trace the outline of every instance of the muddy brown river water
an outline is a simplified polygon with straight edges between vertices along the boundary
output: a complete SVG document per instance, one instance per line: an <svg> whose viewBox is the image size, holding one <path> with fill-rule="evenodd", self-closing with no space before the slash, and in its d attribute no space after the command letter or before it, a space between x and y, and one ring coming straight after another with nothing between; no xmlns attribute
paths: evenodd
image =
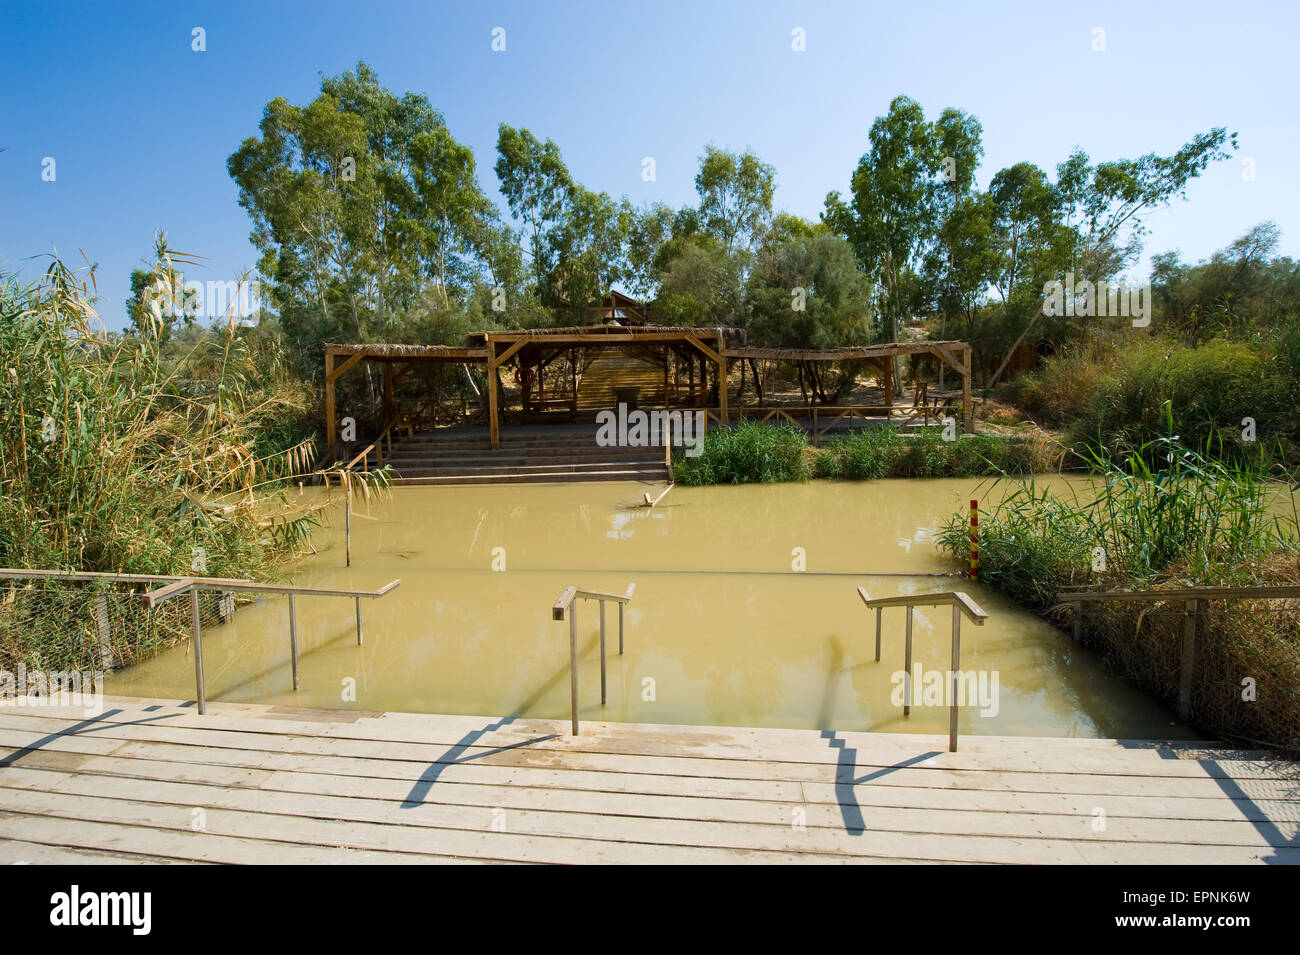
<svg viewBox="0 0 1300 955"><path fill-rule="evenodd" d="M987 699L960 712L961 734L1190 738L1169 711L1121 681L1063 633L976 583L938 575L960 570L933 546L934 529L973 497L1000 493L975 478L676 488L653 510L636 506L651 485L615 484L401 488L353 511L352 568L344 567L342 496L313 540L318 553L291 569L294 584L371 589L399 577L402 585L382 600L363 602L365 643L357 647L350 599L298 597L301 690L291 691L287 601L277 597L241 607L229 623L204 629L207 699L322 707L558 718L569 714L568 623L552 621L551 607L566 586L622 592L633 581L638 587L626 613L626 653L617 654L617 612L609 605L609 700L599 704L598 605L579 603L581 718L612 721L947 733L948 710L942 705L917 705L905 719L900 708L905 611L886 609L883 660L874 662L874 620L855 592L861 584L873 596L964 589L991 615L983 627L963 624L961 669L984 681ZM193 699L193 665L186 645L108 678L109 694ZM940 607L915 610L915 658L925 673L948 669L951 610Z"/></svg>

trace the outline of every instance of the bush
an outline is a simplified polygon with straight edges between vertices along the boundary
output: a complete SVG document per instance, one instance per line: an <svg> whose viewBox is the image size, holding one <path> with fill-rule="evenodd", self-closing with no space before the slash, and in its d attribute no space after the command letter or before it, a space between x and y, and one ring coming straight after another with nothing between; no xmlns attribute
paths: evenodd
<svg viewBox="0 0 1300 955"><path fill-rule="evenodd" d="M680 451L674 453L674 464L677 482L687 485L762 483L808 480L813 471L805 453L807 438L803 431L790 425L774 426L741 420L736 426L715 428L706 434L702 454L690 458Z"/></svg>
<svg viewBox="0 0 1300 955"><path fill-rule="evenodd" d="M1214 447L1216 456L1235 458L1259 456L1293 459L1300 439L1300 420L1294 413L1297 385L1288 336L1284 336L1280 347L1272 343L1214 340L1198 346L1149 340L1106 351L1082 346L1047 360L1036 372L1017 378L1011 390L1013 398L1048 424L1065 427L1069 442L1121 456L1165 434L1168 410L1172 410L1175 430L1189 447ZM1255 420L1258 442L1252 445L1242 441L1243 418Z"/></svg>
<svg viewBox="0 0 1300 955"><path fill-rule="evenodd" d="M891 477L964 477L1032 473L1050 468L1046 452L1030 440L989 435L969 435L952 442L944 441L940 429L932 428L908 436L891 427L875 427L836 436L820 449L809 449L805 433L790 425L776 426L745 421L732 428L715 429L706 436L703 454L691 459L678 452L674 458L678 482L688 485L796 481L811 477L867 480Z"/></svg>
<svg viewBox="0 0 1300 955"><path fill-rule="evenodd" d="M817 453L814 469L816 476L861 479L874 479L886 477L962 477L985 476L1007 473L1030 473L1046 469L1036 446L1029 440L988 435L966 435L953 442L944 441L940 429L927 429L914 435L902 435L896 429L883 427L869 429L834 438Z"/></svg>

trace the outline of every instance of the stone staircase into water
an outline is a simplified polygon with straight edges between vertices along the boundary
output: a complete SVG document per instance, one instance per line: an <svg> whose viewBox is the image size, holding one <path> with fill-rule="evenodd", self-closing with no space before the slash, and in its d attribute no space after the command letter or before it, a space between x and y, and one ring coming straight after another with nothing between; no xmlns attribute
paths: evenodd
<svg viewBox="0 0 1300 955"><path fill-rule="evenodd" d="M582 425L553 425L501 430L499 448L491 449L487 428L461 427L422 432L395 441L392 451L384 456L384 463L393 468L393 485L497 484L624 480L662 482L669 478L662 447L601 447L596 444L596 426L594 422Z"/></svg>

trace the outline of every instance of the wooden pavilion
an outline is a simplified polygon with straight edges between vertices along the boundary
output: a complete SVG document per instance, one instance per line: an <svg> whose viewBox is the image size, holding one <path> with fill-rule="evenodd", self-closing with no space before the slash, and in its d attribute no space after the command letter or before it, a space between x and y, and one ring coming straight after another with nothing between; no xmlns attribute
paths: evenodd
<svg viewBox="0 0 1300 955"><path fill-rule="evenodd" d="M336 387L340 377L363 362L381 366L383 374L383 418L389 428L397 419L394 384L422 363L483 365L487 381L487 413L491 447L499 447L503 394L499 376L501 369L513 366L526 418L557 410L577 413L581 354L618 349L642 356L662 368L663 386L641 405L704 410L708 417L726 426L736 416L792 420L797 408L756 406L730 407L726 384L733 362L769 360L799 364L861 361L875 367L886 381L892 380L889 369L894 356L928 354L952 368L961 377L960 418L966 430L972 429L971 347L960 341L894 343L825 349L765 348L748 346L743 329L624 324L616 320L593 325L542 329L485 331L469 335L462 346L426 346L385 344L327 345L325 349L325 413L329 448L338 450ZM845 417L883 416L888 423L895 414L893 388L884 388L884 406L808 406L814 438ZM567 361L569 384L556 391L554 371L550 372L552 391L546 392L547 371L555 361ZM629 405L638 403L637 388L631 388ZM818 417L830 414L830 424L822 428ZM623 307L618 302L609 302L611 312ZM937 415L943 409L937 405L926 413Z"/></svg>

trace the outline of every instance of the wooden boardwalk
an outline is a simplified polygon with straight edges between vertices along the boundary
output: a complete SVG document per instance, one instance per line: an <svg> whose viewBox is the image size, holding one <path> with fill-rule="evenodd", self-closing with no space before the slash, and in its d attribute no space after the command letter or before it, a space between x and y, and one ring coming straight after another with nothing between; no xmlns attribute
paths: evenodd
<svg viewBox="0 0 1300 955"><path fill-rule="evenodd" d="M187 704L116 698L94 719L70 710L0 707L0 862L397 863L453 862L650 863L823 862L1177 863L1300 863L1300 764L1207 747L1078 739L962 737L960 753L947 753L944 737L711 727L583 724L583 735L571 739L561 721L310 710L214 703L202 718Z"/></svg>

